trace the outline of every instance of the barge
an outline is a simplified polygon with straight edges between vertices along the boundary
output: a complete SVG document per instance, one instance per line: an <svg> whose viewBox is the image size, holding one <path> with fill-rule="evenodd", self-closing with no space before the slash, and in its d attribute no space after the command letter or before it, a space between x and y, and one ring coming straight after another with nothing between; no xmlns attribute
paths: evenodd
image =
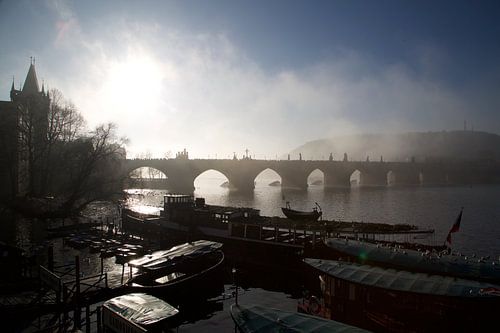
<svg viewBox="0 0 500 333"><path fill-rule="evenodd" d="M283 268L300 266L300 259L304 256L323 257L327 250L324 240L333 235L349 235L353 237L369 237L376 234L432 233L434 230L421 230L413 226L404 225L375 224L358 222L330 221L298 221L285 218L261 216L259 210L251 208L207 205L203 198L195 198L190 195L169 194L164 197L164 206L159 217L147 217L135 215L132 211L124 209L122 213L122 228L124 232L150 239L159 239L162 244L176 244L201 239L223 243L226 257L244 264L258 264L283 265Z"/></svg>
<svg viewBox="0 0 500 333"><path fill-rule="evenodd" d="M305 262L315 273L319 280L321 295L319 299L311 297L311 303L317 304L315 313L328 319L336 320L376 332L469 332L488 331L497 325L497 317L500 306L500 286L493 284L447 276L427 274L338 261L306 258Z"/></svg>

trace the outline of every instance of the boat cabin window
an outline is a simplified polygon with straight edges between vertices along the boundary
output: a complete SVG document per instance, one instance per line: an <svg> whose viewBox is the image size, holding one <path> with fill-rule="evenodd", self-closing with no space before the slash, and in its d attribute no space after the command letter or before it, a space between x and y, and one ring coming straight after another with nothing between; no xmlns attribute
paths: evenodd
<svg viewBox="0 0 500 333"><path fill-rule="evenodd" d="M188 195L167 195L165 196L164 197L164 203L169 204L183 204L192 203L193 201L193 197Z"/></svg>

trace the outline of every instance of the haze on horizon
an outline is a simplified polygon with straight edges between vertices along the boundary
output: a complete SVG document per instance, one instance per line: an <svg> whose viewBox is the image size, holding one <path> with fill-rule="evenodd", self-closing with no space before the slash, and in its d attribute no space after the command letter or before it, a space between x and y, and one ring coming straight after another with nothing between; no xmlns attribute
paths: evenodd
<svg viewBox="0 0 500 333"><path fill-rule="evenodd" d="M141 1L87 1L83 2L62 0L20 1L2 0L0 4L0 100L8 100L13 74L17 88L26 77L30 56L35 56L38 77L50 88L56 88L73 101L91 126L110 121L118 125L119 133L129 138L129 157L148 152L157 158L187 148L191 157L228 158L235 152L241 157L247 147L255 158L277 157L310 140L359 133L397 133L407 131L433 131L461 129L465 120L477 130L500 133L500 4L495 1L470 2L466 1L417 1L411 2L389 1L252 1Z"/></svg>

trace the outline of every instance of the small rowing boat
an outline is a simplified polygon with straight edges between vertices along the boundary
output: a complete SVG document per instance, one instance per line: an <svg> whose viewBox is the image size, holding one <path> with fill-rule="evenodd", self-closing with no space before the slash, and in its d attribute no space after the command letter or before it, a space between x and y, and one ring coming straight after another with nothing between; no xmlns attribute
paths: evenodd
<svg viewBox="0 0 500 333"><path fill-rule="evenodd" d="M315 221L319 219L322 215L321 207L316 203L316 207L313 208L312 211L300 211L291 209L290 206L289 202L287 202L285 207L281 208L284 215L288 218L292 220L299 221Z"/></svg>

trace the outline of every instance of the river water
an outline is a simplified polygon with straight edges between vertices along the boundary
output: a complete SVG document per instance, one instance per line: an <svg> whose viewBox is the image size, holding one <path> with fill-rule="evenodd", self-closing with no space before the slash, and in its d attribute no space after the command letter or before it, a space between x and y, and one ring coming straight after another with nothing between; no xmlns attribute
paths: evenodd
<svg viewBox="0 0 500 333"><path fill-rule="evenodd" d="M443 243L462 206L464 208L460 231L452 235L452 248L466 254L490 255L497 259L500 254L500 186L428 187L354 188L348 189L326 190L320 185L312 185L306 190L283 190L278 186L269 186L273 179L257 180L255 191L248 193L233 191L220 186L227 179L214 177L205 177L196 181L194 195L205 198L207 204L229 206L252 207L260 210L263 216L283 216L280 209L288 200L292 207L301 210L310 210L316 202L321 206L325 219L350 220L370 222L399 223L407 223L437 230L432 237L436 243ZM249 277L246 289L241 288L240 301L244 304L259 304L291 311L296 309L299 286L285 287L285 283L290 277L279 277L273 272L273 278L261 282ZM234 326L229 314L229 306L235 301L232 297L224 298L231 293L231 276L228 276L225 293L220 296L223 300L214 301L216 308L204 305L180 326L178 332L201 332L212 330L223 332L234 332ZM28 245L47 243L44 232L46 224L36 220L22 219L12 219L12 223L3 223L0 227L0 239L27 249ZM150 213L158 213L167 190L130 189L127 204L135 209ZM97 203L88 208L87 214L96 217L104 215L116 215L115 208L105 203ZM99 268L94 256L85 250L79 253L85 266L95 266L88 268L89 272ZM66 248L54 255L62 263L72 260L74 253ZM105 262L105 269L108 273L119 268L111 258ZM243 270L239 273L242 279L247 275L256 275ZM52 239L52 243L61 241Z"/></svg>
<svg viewBox="0 0 500 333"><path fill-rule="evenodd" d="M266 180L257 182L254 192L244 193L232 190L219 186L224 182L223 178L212 177L195 181L194 197L204 197L207 204L228 206L251 207L261 210L261 215L270 216L283 216L281 208L288 200L293 208L300 210L311 210L316 202L322 207L324 219L386 223L408 223L424 228L435 228L435 234L425 241L442 245L462 206L464 209L459 232L452 234L452 249L466 254L489 255L497 257L500 253L500 185L479 185L455 187L408 187L325 189L320 185L310 185L307 190L285 190L278 186L269 186ZM142 211L151 213L158 212L161 205L163 196L168 191L156 190L129 190L129 204Z"/></svg>

